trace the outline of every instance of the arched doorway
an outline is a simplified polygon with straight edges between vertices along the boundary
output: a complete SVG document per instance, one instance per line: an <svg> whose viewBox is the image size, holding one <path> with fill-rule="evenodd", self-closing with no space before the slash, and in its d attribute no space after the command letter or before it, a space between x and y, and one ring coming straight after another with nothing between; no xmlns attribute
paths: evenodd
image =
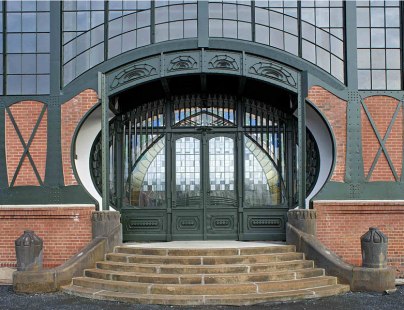
<svg viewBox="0 0 404 310"><path fill-rule="evenodd" d="M113 119L110 128L110 165L111 173L110 182L111 204L122 212L124 241L164 240L193 240L216 239L245 240L283 240L285 235L286 211L296 206L296 121L293 115L261 100L217 93L211 95L196 93L185 95L178 95L134 105ZM308 151L307 181L309 191L315 183L319 165L317 145L308 130L307 141ZM100 168L101 162L100 153L101 145L99 139L94 144L92 154L93 178L97 186L101 189Z"/></svg>

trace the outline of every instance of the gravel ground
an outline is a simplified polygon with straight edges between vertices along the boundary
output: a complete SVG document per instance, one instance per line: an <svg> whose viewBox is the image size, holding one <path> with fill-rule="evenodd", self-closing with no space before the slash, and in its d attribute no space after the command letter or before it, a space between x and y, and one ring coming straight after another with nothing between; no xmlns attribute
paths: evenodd
<svg viewBox="0 0 404 310"><path fill-rule="evenodd" d="M404 309L404 286L399 286L397 292L390 295L385 295L373 293L349 293L331 297L293 302L269 303L252 306L235 307L227 306L200 306L190 307L142 305L103 301L92 300L68 295L63 293L41 294L15 294L9 285L0 286L0 310L23 309L42 309L46 310L61 309L87 309L91 310L112 309L165 310L183 310L187 309L204 310L238 310L249 309L253 310L264 309L279 310L277 309L298 310L308 309L313 310L346 310L350 309L359 310L367 310L371 309L386 310Z"/></svg>

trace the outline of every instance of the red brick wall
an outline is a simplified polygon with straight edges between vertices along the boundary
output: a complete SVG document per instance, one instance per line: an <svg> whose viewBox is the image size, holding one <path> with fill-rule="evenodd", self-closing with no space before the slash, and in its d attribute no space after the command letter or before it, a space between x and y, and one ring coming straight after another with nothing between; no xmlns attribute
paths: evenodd
<svg viewBox="0 0 404 310"><path fill-rule="evenodd" d="M95 105L98 101L96 92L91 89L87 89L67 102L62 105L61 110L61 116L62 126L61 130L62 152L63 165L64 181L65 185L76 185L78 184L73 172L71 158L71 150L73 134L77 126L87 111Z"/></svg>
<svg viewBox="0 0 404 310"><path fill-rule="evenodd" d="M314 207L317 211L317 237L325 246L334 252L345 261L354 265L360 266L362 262L361 253L360 237L368 231L369 227L377 227L389 238L388 251L388 264L396 269L397 275L404 278L404 201L314 201Z"/></svg>
<svg viewBox="0 0 404 310"><path fill-rule="evenodd" d="M347 134L346 125L346 118L347 103L321 87L317 86L313 86L309 91L308 98L311 102L315 104L320 111L324 114L331 126L336 140L336 161L334 170L331 179L332 181L343 182L345 175L346 153L346 138Z"/></svg>
<svg viewBox="0 0 404 310"><path fill-rule="evenodd" d="M33 230L44 242L44 252L43 260L45 268L51 268L62 264L68 259L78 252L91 241L92 235L91 214L95 210L95 206L45 206L41 207L23 206L0 206L0 267L5 266L12 267L16 266L16 261L14 241L26 230Z"/></svg>
<svg viewBox="0 0 404 310"><path fill-rule="evenodd" d="M393 98L385 96L373 96L365 99L364 102L376 126L380 136L383 139L392 120L396 108L399 107L399 111L398 116L394 123L386 145L390 157L399 178L401 175L402 165L403 125L403 118L401 106L399 101ZM380 146L373 128L363 108L361 112L362 132L362 144L364 164L364 170L365 176L367 176ZM394 176L385 156L384 152L382 152L371 176L369 181L395 181Z"/></svg>
<svg viewBox="0 0 404 310"><path fill-rule="evenodd" d="M36 101L22 101L11 106L10 110L25 142L27 145L39 116L43 108L44 104ZM6 110L5 126L7 171L9 184L11 183L24 150L23 146L20 141L16 131ZM42 181L44 181L46 164L47 140L47 110L45 113L39 126L29 149L29 152L34 162ZM14 186L34 185L39 186L39 181L35 175L34 170L27 156L25 158L17 176Z"/></svg>

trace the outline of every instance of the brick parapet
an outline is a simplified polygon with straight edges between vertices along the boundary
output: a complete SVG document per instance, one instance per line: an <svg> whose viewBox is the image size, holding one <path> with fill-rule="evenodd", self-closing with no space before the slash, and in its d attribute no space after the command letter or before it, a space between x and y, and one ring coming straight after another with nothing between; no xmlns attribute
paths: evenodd
<svg viewBox="0 0 404 310"><path fill-rule="evenodd" d="M14 241L27 229L32 230L44 241L44 267L49 268L61 265L72 256L78 252L92 240L92 233L91 216L95 209L95 205L76 206L74 205L54 206L0 206L0 236L0 267L16 267L16 261Z"/></svg>
<svg viewBox="0 0 404 310"><path fill-rule="evenodd" d="M313 202L313 206L317 211L317 237L323 244L339 256L345 261L354 265L360 266L362 262L361 251L360 237L368 231L369 227L377 227L389 238L388 253L388 265L396 269L397 276L404 277L404 200L399 200L393 201L363 200L333 201L319 200Z"/></svg>

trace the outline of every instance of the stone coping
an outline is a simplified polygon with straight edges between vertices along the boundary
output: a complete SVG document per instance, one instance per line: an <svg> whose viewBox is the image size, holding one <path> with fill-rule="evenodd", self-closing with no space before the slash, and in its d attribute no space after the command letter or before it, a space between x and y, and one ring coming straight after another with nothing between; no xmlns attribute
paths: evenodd
<svg viewBox="0 0 404 310"><path fill-rule="evenodd" d="M355 205L362 204L370 204L370 203L374 204L376 203L382 205L386 205L390 204L393 205L404 204L404 200L313 200L314 204L318 203L325 204L342 204L346 205L357 204Z"/></svg>
<svg viewBox="0 0 404 310"><path fill-rule="evenodd" d="M12 275L15 270L16 272L16 269L15 268L5 267L1 267L0 270L0 285L11 285L12 283Z"/></svg>
<svg viewBox="0 0 404 310"><path fill-rule="evenodd" d="M86 207L90 208L94 208L96 204L37 204L33 205L0 205L0 209L27 209L46 208L86 208Z"/></svg>
<svg viewBox="0 0 404 310"><path fill-rule="evenodd" d="M195 249L218 248L244 248L257 247L280 246L287 244L284 242L269 242L261 241L263 242L254 241L242 242L244 241L221 240L210 240L208 241L204 240L199 241L176 241L166 242L134 243L124 243L123 245L127 247L152 248L166 248L175 249L179 248L184 249Z"/></svg>

